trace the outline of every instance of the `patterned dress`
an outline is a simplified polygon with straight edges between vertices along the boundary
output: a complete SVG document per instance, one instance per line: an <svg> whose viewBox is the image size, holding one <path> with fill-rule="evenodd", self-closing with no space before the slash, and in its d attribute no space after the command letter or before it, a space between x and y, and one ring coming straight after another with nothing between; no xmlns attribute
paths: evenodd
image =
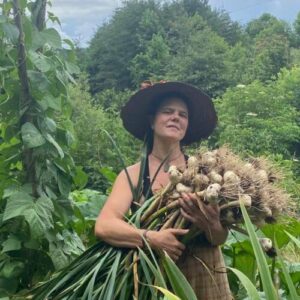
<svg viewBox="0 0 300 300"><path fill-rule="evenodd" d="M198 243L187 247L185 251L178 261L177 264L194 290L198 300L230 300L234 299L230 291L223 255L219 246L212 246L207 243L202 244Z"/></svg>

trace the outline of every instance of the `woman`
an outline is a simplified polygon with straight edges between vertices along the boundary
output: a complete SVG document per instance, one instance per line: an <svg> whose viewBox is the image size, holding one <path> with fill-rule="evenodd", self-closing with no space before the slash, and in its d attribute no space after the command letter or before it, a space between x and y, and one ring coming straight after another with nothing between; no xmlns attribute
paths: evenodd
<svg viewBox="0 0 300 300"><path fill-rule="evenodd" d="M189 230L179 229L168 229L160 231L147 231L135 228L124 221L124 216L132 204L132 193L125 172L123 170L118 176L115 182L110 195L97 220L94 233L113 246L134 248L143 246L143 237L147 239L151 247L165 250L181 269L196 292L198 299L232 299L229 288L222 255L218 246L226 240L227 230L220 223L218 206L204 205L200 210L195 197L191 194L183 194L180 202L182 215L188 220L196 225L203 234L191 245L186 248L179 240L181 236L186 234ZM143 140L147 137L149 154L144 174L144 185L143 194L146 194L154 175L167 156L167 160L159 171L150 189L151 193L165 186L169 180L167 170L170 164L184 169L186 162L186 158L181 149L182 144L189 144L209 136L215 127L217 118L211 99L196 88L186 84L175 82L168 82L164 83L149 84L133 95L121 112L124 127L137 138ZM140 169L140 162L127 168L130 177L134 185L137 186Z"/></svg>

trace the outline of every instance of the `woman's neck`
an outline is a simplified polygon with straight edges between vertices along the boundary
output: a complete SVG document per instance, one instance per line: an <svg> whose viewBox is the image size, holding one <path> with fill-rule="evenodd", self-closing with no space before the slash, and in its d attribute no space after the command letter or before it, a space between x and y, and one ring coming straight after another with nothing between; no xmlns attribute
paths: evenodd
<svg viewBox="0 0 300 300"><path fill-rule="evenodd" d="M161 159L162 160L166 158L168 155L168 160L170 161L177 158L182 152L180 147L180 143L179 142L171 143L167 141L162 141L158 139L154 139L153 146L151 153L157 158Z"/></svg>

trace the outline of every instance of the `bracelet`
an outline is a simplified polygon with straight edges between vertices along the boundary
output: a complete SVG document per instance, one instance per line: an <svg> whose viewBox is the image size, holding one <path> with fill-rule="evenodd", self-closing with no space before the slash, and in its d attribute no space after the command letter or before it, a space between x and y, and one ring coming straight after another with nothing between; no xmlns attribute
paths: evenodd
<svg viewBox="0 0 300 300"><path fill-rule="evenodd" d="M149 238L148 240L147 234L149 230L147 228L143 233L142 235L143 247L144 248L148 247L147 246L147 244L145 242L149 243Z"/></svg>

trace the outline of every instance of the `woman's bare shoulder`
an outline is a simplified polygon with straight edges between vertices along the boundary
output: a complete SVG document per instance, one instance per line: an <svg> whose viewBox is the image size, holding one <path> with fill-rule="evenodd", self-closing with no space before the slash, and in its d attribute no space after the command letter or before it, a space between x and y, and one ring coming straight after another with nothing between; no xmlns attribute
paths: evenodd
<svg viewBox="0 0 300 300"><path fill-rule="evenodd" d="M134 185L136 185L138 181L140 170L141 163L139 162L137 163L127 167L126 169L131 180ZM125 171L124 169L119 173L119 177L126 178L127 180L127 176Z"/></svg>

